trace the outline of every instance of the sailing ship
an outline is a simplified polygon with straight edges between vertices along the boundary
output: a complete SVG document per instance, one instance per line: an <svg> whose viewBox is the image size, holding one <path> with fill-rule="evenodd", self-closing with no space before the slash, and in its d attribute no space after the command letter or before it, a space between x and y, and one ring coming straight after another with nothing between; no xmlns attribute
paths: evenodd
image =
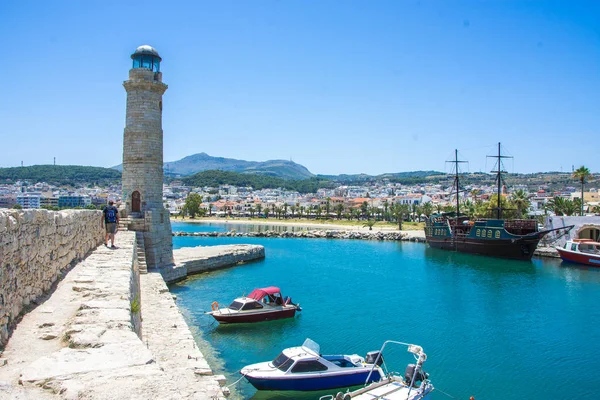
<svg viewBox="0 0 600 400"><path fill-rule="evenodd" d="M514 219L508 220L502 219L501 194L501 189L503 181L502 159L508 157L502 155L500 144L498 142L498 155L492 157L497 158L497 166L496 175L498 200L495 219L479 219L473 220L468 216L460 213L459 195L460 191L458 164L465 161L458 161L458 151L455 149L455 158L453 162L455 166L454 186L456 190L456 211L451 213L435 214L426 220L425 233L427 243L434 248L511 259L527 260L531 259L538 244L543 237L553 231L562 231L561 234L565 234L574 226L539 231L537 221L524 219Z"/></svg>

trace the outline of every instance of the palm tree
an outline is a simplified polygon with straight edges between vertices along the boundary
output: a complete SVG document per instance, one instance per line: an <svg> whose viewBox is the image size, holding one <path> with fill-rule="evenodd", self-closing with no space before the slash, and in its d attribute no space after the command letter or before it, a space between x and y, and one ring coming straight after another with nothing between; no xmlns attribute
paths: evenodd
<svg viewBox="0 0 600 400"><path fill-rule="evenodd" d="M338 203L335 208L338 220L340 220L344 209L344 205L342 203Z"/></svg>
<svg viewBox="0 0 600 400"><path fill-rule="evenodd" d="M406 204L394 204L396 205L392 205L392 215L394 215L398 224L399 230L402 230L402 227L404 216L410 212L410 207Z"/></svg>
<svg viewBox="0 0 600 400"><path fill-rule="evenodd" d="M547 208L552 211L555 215L560 216L564 215L565 209L565 202L566 202L564 198L556 196L550 200L549 200L547 204Z"/></svg>
<svg viewBox="0 0 600 400"><path fill-rule="evenodd" d="M371 219L368 219L363 225L363 227L369 227L369 230L372 230L373 227L376 223L376 221Z"/></svg>
<svg viewBox="0 0 600 400"><path fill-rule="evenodd" d="M518 189L512 194L511 198L512 202L517 208L517 218L522 218L522 209L528 209L530 205L530 201L529 201L527 193L522 189Z"/></svg>
<svg viewBox="0 0 600 400"><path fill-rule="evenodd" d="M388 211L389 205L387 200L385 200L383 204L384 210L384 220L387 220Z"/></svg>
<svg viewBox="0 0 600 400"><path fill-rule="evenodd" d="M469 218L474 218L476 214L476 203L473 202L467 199L468 200L463 201L461 205L461 210L469 216Z"/></svg>
<svg viewBox="0 0 600 400"><path fill-rule="evenodd" d="M260 204L257 204L256 209L258 214L260 214L262 210L262 204L258 203Z"/></svg>
<svg viewBox="0 0 600 400"><path fill-rule="evenodd" d="M422 205L422 210L423 214L425 214L428 219L430 216L433 212L433 206L431 202L427 202Z"/></svg>
<svg viewBox="0 0 600 400"><path fill-rule="evenodd" d="M419 204L415 203L413 203L411 207L412 207L412 218L413 222L414 222L418 220L420 221L421 207Z"/></svg>
<svg viewBox="0 0 600 400"><path fill-rule="evenodd" d="M365 217L366 219L368 209L368 205L367 201L364 201L360 206L363 217Z"/></svg>
<svg viewBox="0 0 600 400"><path fill-rule="evenodd" d="M580 215L583 216L583 210L584 200L583 202L584 194L584 189L585 179L592 176L588 168L582 166L576 170L572 173L573 178L579 180L581 183L581 204Z"/></svg>
<svg viewBox="0 0 600 400"><path fill-rule="evenodd" d="M326 214L326 219L329 219L330 215L331 198L329 197L327 197L326 200L326 204L325 208Z"/></svg>
<svg viewBox="0 0 600 400"><path fill-rule="evenodd" d="M564 206L564 211L565 215L569 216L574 215L576 214L578 209L580 209L579 205L576 201L572 201L566 198Z"/></svg>

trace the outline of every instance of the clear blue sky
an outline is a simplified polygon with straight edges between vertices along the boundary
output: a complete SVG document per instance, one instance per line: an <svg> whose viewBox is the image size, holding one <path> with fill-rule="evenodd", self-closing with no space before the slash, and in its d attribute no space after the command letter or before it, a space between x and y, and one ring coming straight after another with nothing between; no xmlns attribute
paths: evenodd
<svg viewBox="0 0 600 400"><path fill-rule="evenodd" d="M446 165L456 147L472 171L490 171L494 165L485 157L494 153L497 141L515 158L505 164L508 172L569 171L582 165L600 173L600 1L290 1L27 1L5 0L0 2L0 36L2 89L0 95L1 167L53 163L109 167L121 163L126 94L122 85L131 67L130 55L140 44L155 46L162 58L163 81L170 86L163 98L164 161L173 161L195 153L249 160L292 159L316 174L364 173L373 174L419 170L449 170Z"/></svg>

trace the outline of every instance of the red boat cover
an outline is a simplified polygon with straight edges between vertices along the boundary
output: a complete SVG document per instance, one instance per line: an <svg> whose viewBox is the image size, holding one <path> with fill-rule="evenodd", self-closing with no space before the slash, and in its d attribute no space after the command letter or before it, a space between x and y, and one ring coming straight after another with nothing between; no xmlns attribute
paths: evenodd
<svg viewBox="0 0 600 400"><path fill-rule="evenodd" d="M262 299L263 297L277 293L280 293L280 289L277 287L270 286L272 287L260 288L256 289L251 292L247 297L252 298L258 301Z"/></svg>

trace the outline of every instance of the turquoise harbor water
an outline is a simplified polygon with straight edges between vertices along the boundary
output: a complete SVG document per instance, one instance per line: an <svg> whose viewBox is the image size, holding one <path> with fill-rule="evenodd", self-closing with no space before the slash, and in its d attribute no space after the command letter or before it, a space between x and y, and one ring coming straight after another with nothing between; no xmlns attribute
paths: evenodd
<svg viewBox="0 0 600 400"><path fill-rule="evenodd" d="M174 237L174 247L243 243L262 244L266 250L266 260L193 277L171 288L188 321L216 350L229 384L239 379L239 370L245 365L275 358L282 348L300 345L307 336L319 343L323 353L357 353L363 356L369 351L378 349L385 340L392 339L422 345L429 358L424 366L436 388L432 399L468 399L472 394L477 400L508 399L591 399L600 397L600 269L561 265L560 261L535 259L530 262L502 260L436 250L419 243L308 239L220 238ZM203 313L214 300L226 305L234 298L255 288L274 284L302 305L303 311L293 319L256 324L219 326ZM243 379L235 386L243 399L317 399L322 393L258 393ZM407 357L394 351L385 361L393 370L404 371ZM180 224L173 223L174 231L183 230Z"/></svg>

